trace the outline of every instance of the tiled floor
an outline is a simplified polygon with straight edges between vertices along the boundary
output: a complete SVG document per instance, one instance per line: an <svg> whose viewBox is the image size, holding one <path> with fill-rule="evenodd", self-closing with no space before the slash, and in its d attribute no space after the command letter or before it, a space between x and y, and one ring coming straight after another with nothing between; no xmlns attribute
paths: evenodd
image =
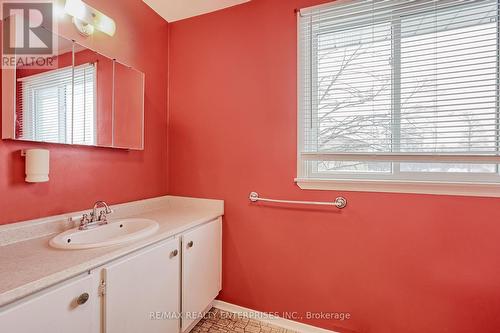
<svg viewBox="0 0 500 333"><path fill-rule="evenodd" d="M221 310L213 307L202 320L193 328L192 333L298 333L294 331L287 330L283 328L241 316Z"/></svg>

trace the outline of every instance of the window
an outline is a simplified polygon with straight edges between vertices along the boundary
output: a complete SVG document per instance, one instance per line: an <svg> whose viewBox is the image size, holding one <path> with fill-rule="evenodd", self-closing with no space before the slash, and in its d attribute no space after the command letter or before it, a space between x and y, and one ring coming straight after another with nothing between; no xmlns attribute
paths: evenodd
<svg viewBox="0 0 500 333"><path fill-rule="evenodd" d="M95 86L96 64L85 64L74 68L74 80L72 66L25 77L18 78L18 88L21 94L21 103L18 114L18 134L20 139L60 143L69 143L91 145L95 144L95 111L96 93ZM72 91L74 86L74 95ZM74 100L74 109L72 106Z"/></svg>
<svg viewBox="0 0 500 333"><path fill-rule="evenodd" d="M500 124L499 109L499 33L498 10L500 6L498 0L468 1L391 1L336 1L330 4L300 10L299 17L299 114L298 180L299 186L309 183L346 183L348 179L359 183L418 182L436 183L449 182L467 184L500 182L499 157L500 146L499 137Z"/></svg>

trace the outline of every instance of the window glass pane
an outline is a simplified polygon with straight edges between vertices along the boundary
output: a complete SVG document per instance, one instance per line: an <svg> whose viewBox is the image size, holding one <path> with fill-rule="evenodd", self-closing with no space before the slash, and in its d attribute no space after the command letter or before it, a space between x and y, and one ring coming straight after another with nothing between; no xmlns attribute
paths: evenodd
<svg viewBox="0 0 500 333"><path fill-rule="evenodd" d="M401 172L448 172L471 173L496 173L496 164L467 164L445 163L401 163L400 168Z"/></svg>
<svg viewBox="0 0 500 333"><path fill-rule="evenodd" d="M57 87L50 87L46 88L42 88L34 89L33 91L35 114L35 126L36 130L35 134L37 140L49 142L59 142L59 123L60 119L59 110L59 93Z"/></svg>
<svg viewBox="0 0 500 333"><path fill-rule="evenodd" d="M322 161L317 163L317 169L318 173L341 173L345 172L368 173L389 173L392 171L391 162L372 162L350 161Z"/></svg>
<svg viewBox="0 0 500 333"><path fill-rule="evenodd" d="M426 32L403 37L401 43L401 150L407 152L496 152L497 102L498 95L497 74L497 22L493 19L483 20L490 13L483 3L481 18L474 16L477 11L476 6L458 6L454 9L427 13L409 17L401 21L402 29L422 30ZM496 9L493 5L491 14L494 19Z"/></svg>
<svg viewBox="0 0 500 333"><path fill-rule="evenodd" d="M391 24L380 24L375 26L364 27L329 33L325 33L318 36L317 67L317 151L364 151L368 152L387 151L391 149L391 110L390 106L391 94Z"/></svg>

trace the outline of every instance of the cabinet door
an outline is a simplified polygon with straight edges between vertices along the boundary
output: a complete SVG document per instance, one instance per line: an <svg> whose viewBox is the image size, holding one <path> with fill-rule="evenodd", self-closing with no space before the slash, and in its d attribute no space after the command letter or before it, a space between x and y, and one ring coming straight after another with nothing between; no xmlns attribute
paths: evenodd
<svg viewBox="0 0 500 333"><path fill-rule="evenodd" d="M62 333L72 332L73 333L91 333L94 321L92 308L97 304L96 300L97 296L92 286L92 280L89 274L58 285L26 299L19 303L2 310L0 313L0 331L12 333L28 333L39 332ZM89 295L85 302L86 294Z"/></svg>
<svg viewBox="0 0 500 333"><path fill-rule="evenodd" d="M182 332L190 328L197 318L199 313L205 311L210 304L216 297L221 289L221 244L222 228L221 218L201 226L189 232L185 233L182 237L182 311L183 315L182 322Z"/></svg>
<svg viewBox="0 0 500 333"><path fill-rule="evenodd" d="M105 333L136 333L140 332L155 333L179 333L180 293L180 259L179 238L171 240L138 252L103 268L103 275L106 286L104 302Z"/></svg>

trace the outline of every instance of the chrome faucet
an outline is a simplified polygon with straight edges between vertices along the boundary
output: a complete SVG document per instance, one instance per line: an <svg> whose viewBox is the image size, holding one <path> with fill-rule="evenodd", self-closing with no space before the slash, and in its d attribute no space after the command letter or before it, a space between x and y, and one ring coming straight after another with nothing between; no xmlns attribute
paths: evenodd
<svg viewBox="0 0 500 333"><path fill-rule="evenodd" d="M93 209L91 215L91 223L94 222L104 222L101 224L106 224L107 220L106 215L112 213L112 211L105 201L98 201L94 203ZM99 216L97 216L97 210L99 206L103 206L106 210L102 210L99 214Z"/></svg>
<svg viewBox="0 0 500 333"><path fill-rule="evenodd" d="M92 210L90 213L90 218L88 214L83 214L80 223L79 230L85 230L91 227L100 225L107 224L107 215L112 213L113 211L106 202L102 201L97 201L94 205ZM105 208L99 212L98 216L97 211L100 206Z"/></svg>

